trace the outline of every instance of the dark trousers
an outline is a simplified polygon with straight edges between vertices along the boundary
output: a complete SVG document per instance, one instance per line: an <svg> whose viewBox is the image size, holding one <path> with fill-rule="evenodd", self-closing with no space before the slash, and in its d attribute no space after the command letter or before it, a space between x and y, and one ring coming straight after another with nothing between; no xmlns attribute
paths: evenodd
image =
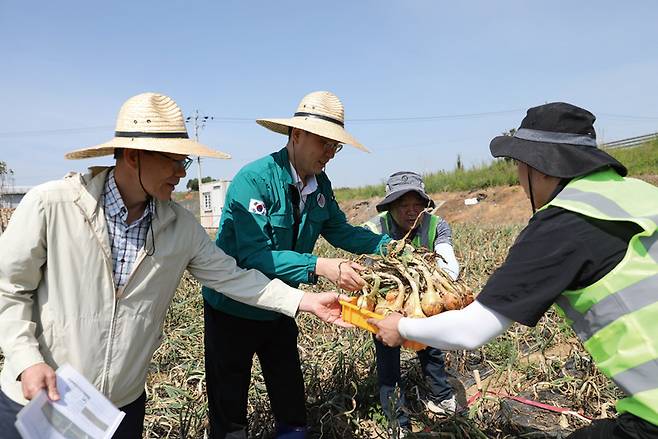
<svg viewBox="0 0 658 439"><path fill-rule="evenodd" d="M228 432L247 431L247 406L252 364L254 353L258 356L274 416L280 429L306 426L306 418L304 384L297 347L298 329L294 319L284 316L272 321L260 321L241 318L215 310L204 301L205 337L205 366L209 413L210 439L224 438Z"/></svg>
<svg viewBox="0 0 658 439"><path fill-rule="evenodd" d="M119 409L125 412L124 418L113 436L114 439L133 439L142 437L145 411L146 394L142 393L140 397L131 403ZM22 439L14 425L18 412L24 407L15 402L0 390L0 436L4 439Z"/></svg>
<svg viewBox="0 0 658 439"><path fill-rule="evenodd" d="M133 402L118 409L126 413L117 430L113 436L114 439L124 439L141 438L143 433L146 401L146 394L144 391L139 398Z"/></svg>
<svg viewBox="0 0 658 439"><path fill-rule="evenodd" d="M400 347L387 347L375 339L376 356L380 401L382 408L389 418L393 418L392 414L393 410L400 426L409 426L409 420L402 409L405 405L404 396L404 386L401 381L400 360ZM453 392L447 380L445 369L445 356L441 350L429 347L417 352L420 361L423 374L429 386L432 400L438 402L451 397ZM401 390L396 404L394 394L396 385Z"/></svg>
<svg viewBox="0 0 658 439"><path fill-rule="evenodd" d="M652 424L631 414L625 413L616 418L608 419L595 420L588 426L577 430L566 439L596 439L600 438L613 439L641 439L658 438L658 426Z"/></svg>

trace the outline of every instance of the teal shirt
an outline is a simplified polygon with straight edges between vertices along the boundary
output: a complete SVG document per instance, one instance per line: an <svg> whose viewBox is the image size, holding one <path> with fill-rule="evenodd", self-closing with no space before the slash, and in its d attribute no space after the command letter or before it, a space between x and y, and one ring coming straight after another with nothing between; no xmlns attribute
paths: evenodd
<svg viewBox="0 0 658 439"><path fill-rule="evenodd" d="M242 168L234 178L228 189L217 235L216 244L225 252L235 258L240 267L257 269L270 278L277 278L294 287L302 283L310 283L315 269L317 257L311 253L320 234L334 246L353 253L362 254L376 253L391 239L386 235L379 235L363 228L350 225L336 202L330 181L324 172L316 176L318 187L316 191L308 195L302 215L296 244L293 249L293 210L290 193L293 183L287 149L283 149L251 163ZM257 320L275 320L280 314L243 304L204 286L202 290L204 298L213 308L239 317Z"/></svg>

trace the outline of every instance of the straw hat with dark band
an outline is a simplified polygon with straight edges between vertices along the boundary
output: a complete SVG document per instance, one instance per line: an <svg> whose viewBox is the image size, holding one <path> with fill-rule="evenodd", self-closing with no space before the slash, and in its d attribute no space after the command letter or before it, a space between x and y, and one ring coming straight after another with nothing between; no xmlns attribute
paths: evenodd
<svg viewBox="0 0 658 439"><path fill-rule="evenodd" d="M284 119L258 119L257 123L272 131L282 134L287 135L290 127L297 128L341 143L348 144L367 152L371 152L344 129L344 108L338 97L330 92L318 91L306 95L301 101L292 118Z"/></svg>
<svg viewBox="0 0 658 439"><path fill-rule="evenodd" d="M114 138L106 143L70 152L64 156L68 159L79 159L111 155L116 148L124 148L163 152L167 153L208 157L226 159L231 158L229 154L211 149L204 145L189 139L182 112L174 100L167 96L154 93L142 93L127 100L120 109L117 120Z"/></svg>

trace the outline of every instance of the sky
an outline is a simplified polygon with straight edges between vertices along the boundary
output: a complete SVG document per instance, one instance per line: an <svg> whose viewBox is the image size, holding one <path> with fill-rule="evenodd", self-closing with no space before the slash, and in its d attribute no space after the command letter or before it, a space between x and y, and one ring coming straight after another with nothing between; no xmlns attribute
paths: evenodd
<svg viewBox="0 0 658 439"><path fill-rule="evenodd" d="M120 104L130 97L146 90L170 95L187 115L200 114L215 117L198 133L202 143L233 155L231 160L202 159L202 175L228 180L245 164L284 146L286 138L254 123L257 117L291 117L304 94L325 89L338 95L345 107L346 129L371 150L370 155L347 146L326 167L335 188L382 183L393 171L410 170L423 173L454 169L458 154L467 166L490 162L489 141L495 136L519 125L527 108L558 100L572 103L594 112L599 143L658 131L658 1L540 1L336 0L331 2L287 1L91 1L25 2L0 0L0 157L14 172L14 185L32 186L90 166L112 164L111 158L64 160L65 152L111 140ZM196 167L187 171L196 179ZM185 178L177 189L185 191Z"/></svg>

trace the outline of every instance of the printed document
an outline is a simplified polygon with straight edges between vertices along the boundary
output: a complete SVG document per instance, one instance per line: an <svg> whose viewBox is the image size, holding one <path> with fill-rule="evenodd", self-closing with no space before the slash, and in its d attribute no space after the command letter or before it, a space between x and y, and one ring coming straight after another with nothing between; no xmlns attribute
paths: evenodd
<svg viewBox="0 0 658 439"><path fill-rule="evenodd" d="M69 365L63 365L56 370L57 380L57 388L61 399L57 401L50 401L44 389L24 407L19 413L15 424L23 439L110 439L126 413L119 410L87 380Z"/></svg>

